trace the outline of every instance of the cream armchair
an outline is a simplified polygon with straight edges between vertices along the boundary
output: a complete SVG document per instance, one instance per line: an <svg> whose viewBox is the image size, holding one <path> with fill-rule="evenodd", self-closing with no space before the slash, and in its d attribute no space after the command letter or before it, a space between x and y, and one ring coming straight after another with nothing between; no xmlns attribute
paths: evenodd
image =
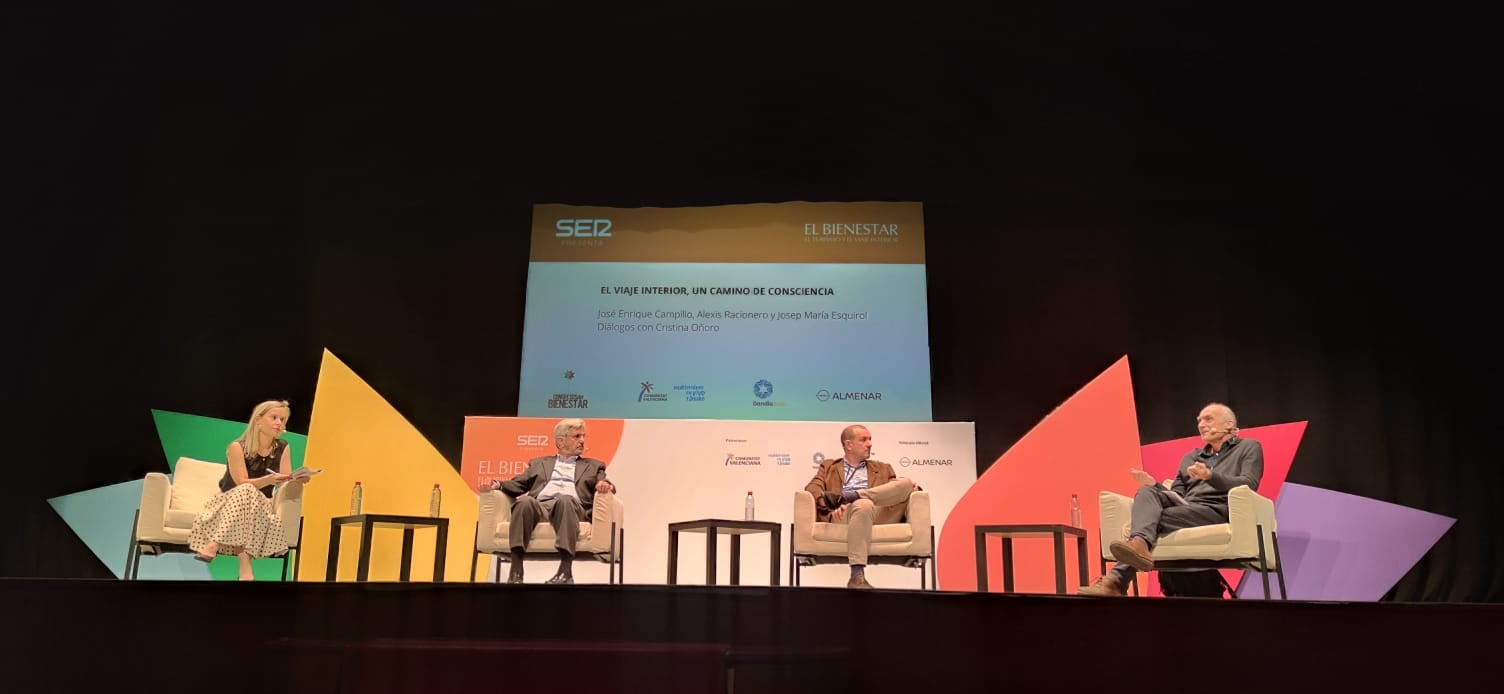
<svg viewBox="0 0 1504 694"><path fill-rule="evenodd" d="M594 498L590 517L579 524L575 556L589 555L610 565L608 583L624 582L624 503L613 493L597 493ZM479 514L477 525L475 547L470 575L473 583L480 554L495 555L501 561L510 562L509 532L512 498L498 490L479 493ZM542 521L535 528L524 554L524 559L535 556L557 558L559 553L555 546L556 532L550 523ZM501 581L499 569L495 582Z"/></svg>
<svg viewBox="0 0 1504 694"><path fill-rule="evenodd" d="M934 552L935 545L929 493L925 491L914 491L909 498L905 523L874 525L868 561L871 565L897 565L920 569L920 590L927 589L925 571L929 569L929 590L936 590ZM846 564L848 552L846 540L847 525L839 523L817 522L814 496L804 489L794 492L794 521L790 528L789 584L799 586L802 567L824 564Z"/></svg>
<svg viewBox="0 0 1504 694"><path fill-rule="evenodd" d="M1258 571L1262 577L1265 599L1270 598L1268 574L1272 572L1277 576L1281 599L1285 599L1285 586L1277 539L1277 527L1273 502L1244 485L1231 489L1228 495L1229 523L1188 528L1160 536L1152 551L1156 571L1197 571L1213 569L1237 569ZM1131 529L1132 498L1104 490L1099 495L1101 520L1100 543L1103 573L1112 557L1109 548L1111 543L1126 539Z"/></svg>
<svg viewBox="0 0 1504 694"><path fill-rule="evenodd" d="M125 574L125 580L136 580L142 555L160 556L168 552L189 553L188 540L195 519L209 500L219 492L219 482L225 471L226 465L183 457L178 460L171 478L165 473L149 473L145 478L141 499L132 528ZM277 489L273 497L273 511L280 519L289 544L289 552L278 556L283 560L282 579L287 580L289 554L298 551L301 535L303 484L286 484ZM293 567L294 580L297 575L297 562Z"/></svg>

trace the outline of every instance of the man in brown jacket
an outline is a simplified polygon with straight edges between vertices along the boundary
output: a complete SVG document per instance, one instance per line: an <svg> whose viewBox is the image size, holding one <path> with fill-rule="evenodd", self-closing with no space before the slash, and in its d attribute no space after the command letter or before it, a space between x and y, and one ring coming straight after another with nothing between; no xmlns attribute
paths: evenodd
<svg viewBox="0 0 1504 694"><path fill-rule="evenodd" d="M816 508L816 522L847 523L848 561L852 571L847 588L872 589L864 575L874 524L888 524L904 522L909 496L919 486L906 478L897 478L891 465L871 459L872 437L866 426L854 425L845 428L841 434L844 457L823 462L805 489L814 497Z"/></svg>

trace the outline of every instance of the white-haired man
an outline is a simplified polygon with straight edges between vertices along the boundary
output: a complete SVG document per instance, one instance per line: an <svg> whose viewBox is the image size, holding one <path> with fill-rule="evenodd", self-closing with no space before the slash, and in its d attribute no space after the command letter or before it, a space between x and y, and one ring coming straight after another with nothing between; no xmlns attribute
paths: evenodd
<svg viewBox="0 0 1504 694"><path fill-rule="evenodd" d="M564 419L553 428L557 454L531 459L523 472L505 481L493 480L478 487L483 492L498 489L514 499L510 513L509 540L511 567L507 583L522 583L524 571L523 559L525 549L538 523L546 517L554 529L557 537L555 544L561 558L558 572L546 582L550 584L573 584L572 564L580 521L590 515L596 493L614 493L616 488L607 478L606 465L603 461L582 457L586 438L586 423L580 419Z"/></svg>
<svg viewBox="0 0 1504 694"><path fill-rule="evenodd" d="M1203 445L1185 453L1169 491L1159 484L1143 484L1137 491L1132 506L1130 534L1125 540L1114 542L1108 547L1118 564L1094 584L1080 588L1077 594L1091 596L1122 596L1137 571L1152 571L1154 567L1151 551L1159 536L1181 529L1228 522L1228 491L1244 484L1257 491L1264 467L1262 448L1257 440L1239 438L1236 416L1227 405L1211 402L1198 413L1197 426Z"/></svg>

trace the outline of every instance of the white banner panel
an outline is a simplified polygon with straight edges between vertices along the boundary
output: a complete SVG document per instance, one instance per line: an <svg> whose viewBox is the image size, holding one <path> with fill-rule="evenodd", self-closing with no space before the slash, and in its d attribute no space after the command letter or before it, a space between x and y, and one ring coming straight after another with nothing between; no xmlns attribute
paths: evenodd
<svg viewBox="0 0 1504 694"><path fill-rule="evenodd" d="M587 456L603 459L626 507L625 578L631 584L665 584L667 580L669 523L709 518L742 519L747 491L753 492L756 519L781 524L779 584L786 584L793 496L811 480L820 459L842 457L839 434L848 423L812 422L677 420L587 420ZM967 422L945 423L866 423L873 436L873 459L891 464L900 476L911 477L930 494L937 538L948 514L976 478L974 424ZM471 483L514 474L520 461L552 452L551 436L555 418L471 417L466 420L462 475ZM747 535L742 538L740 576L742 585L769 585L769 543L767 535ZM705 584L705 535L684 533L680 537L678 575L679 584ZM867 571L868 581L882 588L919 588L919 573L914 569L875 565ZM809 586L844 586L850 572L842 565L805 568L802 583ZM607 582L605 565L581 560L575 564L578 582ZM730 537L720 536L718 585L729 583ZM527 582L541 582L553 574L552 562L536 562L528 568Z"/></svg>

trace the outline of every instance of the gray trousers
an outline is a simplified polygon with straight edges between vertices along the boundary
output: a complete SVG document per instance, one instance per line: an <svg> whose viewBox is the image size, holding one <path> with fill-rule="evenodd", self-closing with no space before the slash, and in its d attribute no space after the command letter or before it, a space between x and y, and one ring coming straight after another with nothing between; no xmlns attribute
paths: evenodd
<svg viewBox="0 0 1504 694"><path fill-rule="evenodd" d="M584 517L583 505L573 496L561 495L542 502L529 495L522 495L514 501L510 514L509 536L510 548L514 551L522 551L528 544L538 523L546 518L553 528L557 536L555 547L572 555L575 551L579 524Z"/></svg>
<svg viewBox="0 0 1504 694"><path fill-rule="evenodd" d="M1162 486L1156 485L1142 485L1136 493L1132 505L1130 537L1136 535L1143 538L1152 549L1160 535L1187 528L1227 523L1229 519L1225 507L1200 504L1193 501L1184 505L1177 505ZM1113 569L1124 584L1135 577L1136 570L1128 565L1119 563Z"/></svg>

